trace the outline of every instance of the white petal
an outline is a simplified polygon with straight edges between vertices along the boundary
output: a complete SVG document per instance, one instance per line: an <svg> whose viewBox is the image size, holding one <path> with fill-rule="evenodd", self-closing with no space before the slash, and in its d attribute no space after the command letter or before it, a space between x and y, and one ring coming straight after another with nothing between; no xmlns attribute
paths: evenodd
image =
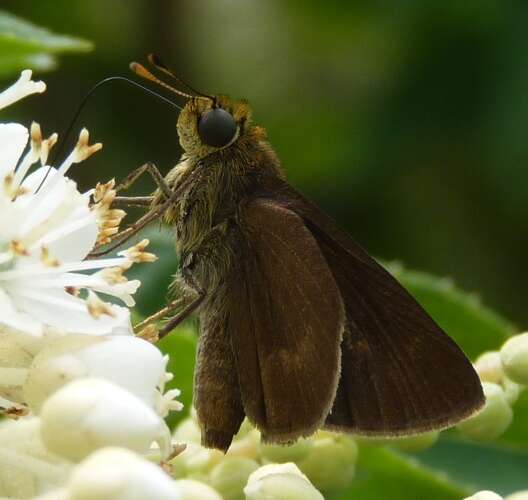
<svg viewBox="0 0 528 500"><path fill-rule="evenodd" d="M130 330L129 309L113 305L111 309L114 316L104 315L94 318L89 314L86 302L82 299L71 295L62 289L43 289L18 291L14 299L19 308L30 313L34 319L58 329L72 333L80 333L100 335L114 333L117 328L120 334Z"/></svg>
<svg viewBox="0 0 528 500"><path fill-rule="evenodd" d="M13 172L28 142L29 133L27 128L17 123L8 123L6 124L0 124L0 181L3 182L4 177L9 173Z"/></svg>
<svg viewBox="0 0 528 500"><path fill-rule="evenodd" d="M28 314L27 313L18 311L15 307L12 300L6 292L0 286L0 328L10 330L21 331L36 336L40 336L42 333L42 325Z"/></svg>

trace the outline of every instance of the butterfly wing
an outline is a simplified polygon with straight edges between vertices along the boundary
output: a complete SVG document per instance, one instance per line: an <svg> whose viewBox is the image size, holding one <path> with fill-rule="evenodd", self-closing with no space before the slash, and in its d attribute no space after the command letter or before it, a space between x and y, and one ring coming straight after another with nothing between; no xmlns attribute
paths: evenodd
<svg viewBox="0 0 528 500"><path fill-rule="evenodd" d="M239 274L232 286L227 323L231 338L238 374L241 397L246 415L261 430L263 440L271 442L288 442L310 434L323 425L334 400L340 373L340 350L344 321L344 311L338 287L315 239L299 215L269 199L254 199L241 210L240 225L243 236L244 254L239 263Z"/></svg>
<svg viewBox="0 0 528 500"><path fill-rule="evenodd" d="M403 435L446 427L470 415L483 405L484 397L479 379L471 364L457 345L451 340L407 291L382 267L315 205L283 181L275 194L280 204L300 215L315 239L338 285L346 313L346 322L342 345L342 370L334 404L326 420L326 427L369 435Z"/></svg>

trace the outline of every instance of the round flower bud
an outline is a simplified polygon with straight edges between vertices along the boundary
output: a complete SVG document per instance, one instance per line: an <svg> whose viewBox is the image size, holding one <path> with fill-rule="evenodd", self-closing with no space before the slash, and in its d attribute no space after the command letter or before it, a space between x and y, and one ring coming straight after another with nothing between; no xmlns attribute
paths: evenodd
<svg viewBox="0 0 528 500"><path fill-rule="evenodd" d="M235 437L227 453L227 457L238 457L243 458L256 459L259 454L260 442L260 432L256 429L252 429L248 432L244 433L243 437Z"/></svg>
<svg viewBox="0 0 528 500"><path fill-rule="evenodd" d="M140 398L148 405L153 407L157 384L161 379L165 367L162 354L154 345L137 337L120 335L112 336L69 335L54 340L37 355L30 366L24 389L25 400L35 412L39 411L43 402L58 389L70 381L78 378L90 377L103 378L128 390ZM141 370L136 369L141 365Z"/></svg>
<svg viewBox="0 0 528 500"><path fill-rule="evenodd" d="M480 355L476 360L474 364L475 369L480 377L481 381L490 382L497 384L501 384L504 374L501 359L500 351L489 351Z"/></svg>
<svg viewBox="0 0 528 500"><path fill-rule="evenodd" d="M264 463L274 463L297 462L305 458L309 454L313 447L313 441L308 439L300 439L290 445L266 444L261 444L260 450Z"/></svg>
<svg viewBox="0 0 528 500"><path fill-rule="evenodd" d="M528 385L528 332L522 334L516 335L507 340L502 347L500 352L503 368L506 374L512 381L522 385Z"/></svg>
<svg viewBox="0 0 528 500"><path fill-rule="evenodd" d="M242 491L251 473L258 468L258 463L254 460L245 458L231 457L226 457L212 469L209 478L210 485L218 491L224 498L232 500L241 500L244 498Z"/></svg>
<svg viewBox="0 0 528 500"><path fill-rule="evenodd" d="M501 496L497 494L492 491L486 490L482 490L469 497L467 497L463 500L503 500Z"/></svg>
<svg viewBox="0 0 528 500"><path fill-rule="evenodd" d="M129 450L117 448L106 448L96 451L74 469L67 485L69 493L69 500L142 500L146 499L167 500L181 500L179 489L173 480L158 466L140 457Z"/></svg>
<svg viewBox="0 0 528 500"><path fill-rule="evenodd" d="M201 440L201 432L199 426L195 420L189 417L181 421L178 425L174 431L173 435L173 439L177 442L186 443L193 443L200 444Z"/></svg>
<svg viewBox="0 0 528 500"><path fill-rule="evenodd" d="M506 400L511 407L517 400L524 387L523 386L512 381L507 377L505 375L501 384L505 394Z"/></svg>
<svg viewBox="0 0 528 500"><path fill-rule="evenodd" d="M437 442L440 434L437 430L416 435L396 438L390 440L387 444L392 447L407 452L413 453L422 451L431 447Z"/></svg>
<svg viewBox="0 0 528 500"><path fill-rule="evenodd" d="M0 326L0 382L0 398L4 398L10 401L20 403L24 402L23 392L21 388L27 375L27 367L31 364L32 356L24 346L18 343L15 336L11 335Z"/></svg>
<svg viewBox="0 0 528 500"><path fill-rule="evenodd" d="M272 499L291 500L324 500L324 498L318 490L312 485L308 479L299 469L294 463L287 463L285 464L271 464L260 467L250 475L247 484L244 489L247 500L268 500Z"/></svg>
<svg viewBox="0 0 528 500"><path fill-rule="evenodd" d="M33 497L32 500L71 500L71 499L68 492L66 488L61 488L59 489L53 490L45 494L41 495L37 497Z"/></svg>
<svg viewBox="0 0 528 500"><path fill-rule="evenodd" d="M358 450L355 441L348 436L341 434L333 433L326 431L319 431L313 440L313 446L308 455L297 463L301 470L319 490L327 490L340 489L348 485L354 476Z"/></svg>
<svg viewBox="0 0 528 500"><path fill-rule="evenodd" d="M224 454L218 450L203 448L198 444L191 442L187 442L185 450L169 461L172 471L173 478L191 478L199 480L207 480L210 470L222 460L224 459Z"/></svg>
<svg viewBox="0 0 528 500"><path fill-rule="evenodd" d="M42 406L41 417L41 433L43 441L50 450L73 461L81 460L98 448L109 446L121 446L142 453L148 451L153 441L157 441L164 456L169 453L170 433L163 420L149 407L137 397L107 380L86 378L71 382L54 393Z"/></svg>
<svg viewBox="0 0 528 500"><path fill-rule="evenodd" d="M181 500L223 500L220 494L208 485L202 482L190 479L180 479L175 481L175 483L180 492Z"/></svg>
<svg viewBox="0 0 528 500"><path fill-rule="evenodd" d="M504 499L506 500L528 500L528 490L522 490L509 495Z"/></svg>
<svg viewBox="0 0 528 500"><path fill-rule="evenodd" d="M470 417L457 425L458 429L470 438L480 441L489 441L497 438L508 428L513 418L513 412L506 399L505 393L499 385L488 382L483 382L482 385L486 400L485 404L478 413Z"/></svg>

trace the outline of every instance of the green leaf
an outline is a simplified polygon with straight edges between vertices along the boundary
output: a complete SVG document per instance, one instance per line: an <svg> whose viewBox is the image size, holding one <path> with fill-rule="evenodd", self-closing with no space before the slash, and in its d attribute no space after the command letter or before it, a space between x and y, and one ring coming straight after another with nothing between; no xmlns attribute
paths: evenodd
<svg viewBox="0 0 528 500"><path fill-rule="evenodd" d="M184 404L184 410L181 412L171 412L167 420L168 424L172 428L181 420L188 415L192 402L192 396L193 378L196 348L196 337L195 328L189 323L178 328L169 335L164 338L157 344L162 352L169 355L168 371L174 375L173 380L167 384L167 389L175 388L180 389L182 393L178 400Z"/></svg>
<svg viewBox="0 0 528 500"><path fill-rule="evenodd" d="M131 240L126 246L130 246L146 237L150 242L148 250L158 256L157 262L134 266L127 275L131 279L139 279L142 284L135 296L137 304L136 309L142 316L147 316L157 311L166 305L170 298L169 287L178 269L178 262L175 247L174 237L171 229L166 226L151 226L140 233L138 237Z"/></svg>
<svg viewBox="0 0 528 500"><path fill-rule="evenodd" d="M524 451L528 451L528 390L524 390L517 401L513 406L514 416L513 422L507 430L495 443L501 444L513 448L523 449Z"/></svg>
<svg viewBox="0 0 528 500"><path fill-rule="evenodd" d="M91 42L71 36L54 34L47 29L37 26L30 22L17 17L0 9L0 77L10 75L28 67L37 70L48 70L54 68L56 64L55 54L71 52L85 52L94 48Z"/></svg>
<svg viewBox="0 0 528 500"><path fill-rule="evenodd" d="M450 437L449 439L442 439L432 448L417 455L420 462L447 474L455 480L463 482L473 490L489 489L504 495L526 488L526 472L528 468L528 451L517 450L502 446L497 443L476 443Z"/></svg>
<svg viewBox="0 0 528 500"><path fill-rule="evenodd" d="M516 332L515 327L508 321L482 304L476 296L458 289L450 280L433 276L426 273L406 270L399 265L389 264L387 268L405 287L418 301L444 330L454 339L469 357L473 359L484 351L496 349L510 336Z"/></svg>
<svg viewBox="0 0 528 500"><path fill-rule="evenodd" d="M358 464L356 476L349 487L344 491L327 496L327 500L344 500L348 499L375 500L383 499L398 500L459 500L470 494L470 490L450 480L445 474L441 474L421 464L413 458L383 447L360 446Z"/></svg>

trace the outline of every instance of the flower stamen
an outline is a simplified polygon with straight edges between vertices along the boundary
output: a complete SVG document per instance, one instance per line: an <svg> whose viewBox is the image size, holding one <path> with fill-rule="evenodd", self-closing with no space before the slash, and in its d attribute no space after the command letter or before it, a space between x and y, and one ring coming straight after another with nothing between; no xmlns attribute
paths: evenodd
<svg viewBox="0 0 528 500"><path fill-rule="evenodd" d="M146 247L150 244L148 239L144 239L135 245L125 250L118 253L118 256L122 256L127 258L136 263L153 262L157 260L157 256L151 253L145 251Z"/></svg>
<svg viewBox="0 0 528 500"><path fill-rule="evenodd" d="M41 93L46 90L46 86L44 82L40 81L36 82L32 80L31 81L32 71L28 69L21 72L21 74L18 81L2 92L0 94L0 110L34 93Z"/></svg>
<svg viewBox="0 0 528 500"><path fill-rule="evenodd" d="M100 299L93 291L89 290L88 294L87 305L89 314L95 319L97 319L103 315L107 315L115 318L115 314L112 310L109 305Z"/></svg>

